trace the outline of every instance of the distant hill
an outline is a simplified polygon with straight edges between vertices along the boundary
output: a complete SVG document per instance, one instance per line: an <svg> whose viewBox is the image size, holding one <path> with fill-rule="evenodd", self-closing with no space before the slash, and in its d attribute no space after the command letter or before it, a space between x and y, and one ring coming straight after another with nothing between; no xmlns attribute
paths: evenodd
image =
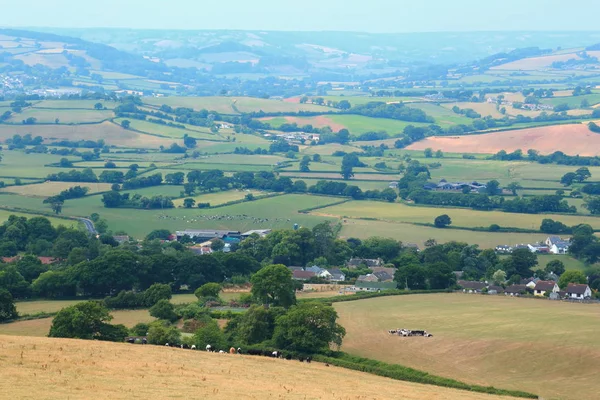
<svg viewBox="0 0 600 400"><path fill-rule="evenodd" d="M78 398L107 398L116 399L149 398L157 399L178 397L185 398L233 399L238 398L277 398L294 399L317 398L327 399L352 398L402 399L411 400L434 398L439 399L484 400L507 399L502 397L399 381L325 365L314 362L310 364L259 357L211 353L158 346L121 344L91 341L11 336L0 336L0 344L2 348L3 394L7 398L38 398L51 399Z"/></svg>

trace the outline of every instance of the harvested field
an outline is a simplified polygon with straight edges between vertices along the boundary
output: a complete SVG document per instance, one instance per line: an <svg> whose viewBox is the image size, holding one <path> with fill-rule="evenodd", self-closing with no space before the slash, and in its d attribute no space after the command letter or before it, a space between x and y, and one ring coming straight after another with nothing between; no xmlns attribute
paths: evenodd
<svg viewBox="0 0 600 400"><path fill-rule="evenodd" d="M63 191L76 186L87 187L90 189L88 193L89 194L111 190L111 184L107 183L90 183L86 182L82 183L76 182L49 182L51 181L42 183L29 185L16 186L12 186L0 189L0 192L14 193L25 196L38 197L47 197L56 195Z"/></svg>
<svg viewBox="0 0 600 400"><path fill-rule="evenodd" d="M81 399L94 398L127 399L167 398L254 399L276 398L295 399L355 399L372 398L375 392L378 399L494 400L508 398L406 382L402 382L314 362L310 364L241 355L234 356L196 351L195 352L161 346L148 346L65 339L13 337L1 336L0 343L4 353L0 361L4 379L0 380L0 389L7 398Z"/></svg>
<svg viewBox="0 0 600 400"><path fill-rule="evenodd" d="M537 70L550 67L553 62L564 62L573 59L578 60L582 59L579 56L573 53L567 53L569 54L552 55L526 58L490 68L490 70Z"/></svg>
<svg viewBox="0 0 600 400"><path fill-rule="evenodd" d="M545 300L462 294L432 294L424 295L396 296L334 304L347 333L342 349L349 353L405 365L455 379L465 380L469 383L524 390L538 394L547 399L596 399L600 385L597 377L600 372L600 343L595 333L600 327L597 305L556 302ZM405 338L389 335L387 330L394 328L424 329L433 334L433 338Z"/></svg>
<svg viewBox="0 0 600 400"><path fill-rule="evenodd" d="M460 153L481 153L494 154L502 149L511 152L520 148L525 152L529 149L536 149L542 154L549 154L557 151L561 151L568 155L595 156L600 155L600 134L591 132L585 124L572 124L568 125L560 125L532 128L475 135L444 137L430 137L406 147L411 150L423 150L427 148L441 149L445 152Z"/></svg>
<svg viewBox="0 0 600 400"><path fill-rule="evenodd" d="M30 126L20 125L0 125L0 140L3 141L11 137L15 134L24 135L30 133L34 136L41 136L50 143L55 140L96 140L103 139L107 144L135 148L157 148L162 145L168 147L175 142L183 146L183 140L167 139L154 136L141 134L130 130L126 130L119 126L110 122L104 122L100 124L78 125L67 126L63 125L34 125Z"/></svg>

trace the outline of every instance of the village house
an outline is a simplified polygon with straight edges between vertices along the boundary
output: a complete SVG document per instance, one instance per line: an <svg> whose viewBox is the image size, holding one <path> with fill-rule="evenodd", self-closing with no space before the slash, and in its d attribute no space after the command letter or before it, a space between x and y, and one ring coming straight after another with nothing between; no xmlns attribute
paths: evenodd
<svg viewBox="0 0 600 400"><path fill-rule="evenodd" d="M553 254L567 254L570 246L570 242L557 236L549 236L544 242L549 248L549 252Z"/></svg>
<svg viewBox="0 0 600 400"><path fill-rule="evenodd" d="M520 296L527 293L527 286L523 285L510 285L512 286L508 286L505 290L505 295L510 296Z"/></svg>
<svg viewBox="0 0 600 400"><path fill-rule="evenodd" d="M359 282L379 282L379 279L373 274L368 274L366 275L359 275L359 276L356 280L357 284Z"/></svg>
<svg viewBox="0 0 600 400"><path fill-rule="evenodd" d="M533 253L536 253L547 254L550 252L550 248L549 247L545 245L533 244L528 244L527 246L529 250Z"/></svg>
<svg viewBox="0 0 600 400"><path fill-rule="evenodd" d="M425 184L423 187L425 190L446 191L453 191L457 192L462 191L464 187L468 187L472 192L479 192L486 189L486 184L480 183L475 181L471 182L449 182L442 178L438 184L430 183Z"/></svg>
<svg viewBox="0 0 600 400"><path fill-rule="evenodd" d="M398 189L398 182L390 182L388 186L388 188L397 189Z"/></svg>
<svg viewBox="0 0 600 400"><path fill-rule="evenodd" d="M385 271L379 271L373 273L377 278L379 282L390 282L394 280L394 276Z"/></svg>
<svg viewBox="0 0 600 400"><path fill-rule="evenodd" d="M403 243L402 247L405 248L413 250L417 252L420 252L420 249L418 245L414 243Z"/></svg>
<svg viewBox="0 0 600 400"><path fill-rule="evenodd" d="M203 230L187 229L183 231L176 231L177 240L181 240L185 236L187 236L197 243L201 243L209 241L212 239L220 239L226 242L240 242L241 238L241 232L237 231L221 230Z"/></svg>
<svg viewBox="0 0 600 400"><path fill-rule="evenodd" d="M481 293L483 289L487 286L484 282L460 280L456 283L463 288L463 292L468 293Z"/></svg>
<svg viewBox="0 0 600 400"><path fill-rule="evenodd" d="M579 284L569 283L566 292L566 297L570 299L576 299L581 300L591 298L592 294L590 287L586 284Z"/></svg>
<svg viewBox="0 0 600 400"><path fill-rule="evenodd" d="M502 286L490 285L488 288L488 294L492 295L504 293L505 291L505 290Z"/></svg>
<svg viewBox="0 0 600 400"><path fill-rule="evenodd" d="M550 294L551 293L558 293L560 290L558 286L555 281L543 281L539 280L534 288L534 296L538 296L543 297L546 293Z"/></svg>
<svg viewBox="0 0 600 400"><path fill-rule="evenodd" d="M315 273L311 271L295 270L292 273L292 278L295 280L301 281L305 281L315 277Z"/></svg>
<svg viewBox="0 0 600 400"><path fill-rule="evenodd" d="M345 275L341 270L337 269L329 269L328 271L331 276L329 277L330 282L342 282L346 280L346 276Z"/></svg>
<svg viewBox="0 0 600 400"><path fill-rule="evenodd" d="M258 229L256 230L252 230L245 232L241 234L241 238L242 240L246 239L253 234L257 234L260 238L267 236L273 230L269 229Z"/></svg>

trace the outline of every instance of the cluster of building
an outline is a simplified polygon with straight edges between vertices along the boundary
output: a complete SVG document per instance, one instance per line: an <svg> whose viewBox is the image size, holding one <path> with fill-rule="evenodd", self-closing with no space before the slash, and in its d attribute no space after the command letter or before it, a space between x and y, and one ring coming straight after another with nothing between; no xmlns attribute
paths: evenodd
<svg viewBox="0 0 600 400"><path fill-rule="evenodd" d="M567 238L563 238L556 236L549 236L544 242L532 244L518 244L513 246L509 245L500 245L496 246L495 251L502 254L509 254L518 249L527 249L533 253L546 254L567 254L570 246L570 240Z"/></svg>
<svg viewBox="0 0 600 400"><path fill-rule="evenodd" d="M318 143L320 139L320 134L315 133L295 132L287 132L289 133L277 134L265 133L263 136L268 139L275 141L279 140L283 140L291 144L301 144L309 142L313 142Z"/></svg>
<svg viewBox="0 0 600 400"><path fill-rule="evenodd" d="M547 297L553 300L565 299L580 300L590 299L592 296L591 288L586 284L578 284L570 283L565 290L561 290L555 280L541 280L537 278L524 280L519 283L504 287L497 285L491 285L486 282L470 281L459 280L458 283L464 293L483 293L484 291L491 295L521 296L529 294L538 297Z"/></svg>
<svg viewBox="0 0 600 400"><path fill-rule="evenodd" d="M236 245L253 234L256 234L263 238L270 233L272 229L265 229L251 230L243 233L239 231L223 230L203 230L187 229L183 231L177 231L169 237L169 240L176 241L180 241L185 237L190 239L196 244L190 247L190 250L199 255L210 254L214 251L211 245L217 240L221 240L226 244L222 250L224 252L230 252L232 249L232 245Z"/></svg>
<svg viewBox="0 0 600 400"><path fill-rule="evenodd" d="M520 108L532 111L553 111L555 106L548 104L537 104L523 103ZM513 107L514 102L506 100L500 100L496 97L488 97L487 102L493 104L499 104L505 106Z"/></svg>
<svg viewBox="0 0 600 400"><path fill-rule="evenodd" d="M487 189L487 185L483 183L475 182L477 181L469 182L449 182L442 178L437 184L431 182L427 183L422 187L426 190L441 191L449 191L462 192L463 188L468 187L470 188L472 192L478 193L483 192Z"/></svg>

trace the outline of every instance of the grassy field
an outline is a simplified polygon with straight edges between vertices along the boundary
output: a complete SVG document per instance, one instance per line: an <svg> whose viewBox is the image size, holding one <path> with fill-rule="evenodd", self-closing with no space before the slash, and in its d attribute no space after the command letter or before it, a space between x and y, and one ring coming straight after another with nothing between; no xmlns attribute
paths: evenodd
<svg viewBox="0 0 600 400"><path fill-rule="evenodd" d="M111 190L111 184L105 183L93 183L85 182L81 183L77 182L52 182L48 181L43 183L17 186L11 186L6 188L0 189L1 192L13 193L25 196L38 197L49 197L58 194L63 191L76 186L86 187L90 189L88 193L89 194Z"/></svg>
<svg viewBox="0 0 600 400"><path fill-rule="evenodd" d="M8 324L0 324L0 335L33 336L42 337L48 335L52 323L53 317L46 318L13 322ZM155 319L149 315L148 310L122 310L110 312L113 317L111 323L116 324L122 324L130 328L139 323L146 323L151 322ZM54 311L58 311L62 308L73 304L67 304ZM72 303L75 304L77 300ZM51 308L50 304L48 307Z"/></svg>
<svg viewBox="0 0 600 400"><path fill-rule="evenodd" d="M497 224L504 227L514 227L526 229L539 229L542 219L549 218L560 221L570 226L586 223L597 229L600 229L600 218L575 215L529 214L508 213L497 211L478 211L469 209L449 208L442 208L411 206L405 204L364 201L352 201L318 210L314 214L322 215L355 218L370 218L387 221L411 223L432 223L439 214L448 214L452 220L452 226L465 227L487 227L492 224Z"/></svg>
<svg viewBox="0 0 600 400"><path fill-rule="evenodd" d="M344 218L340 220L342 224L340 235L346 238L352 237L364 239L374 236L378 236L392 238L399 240L405 243L413 243L418 244L422 249L426 240L433 238L439 243L454 241L476 244L482 249L493 248L500 244L532 243L545 240L548 235L542 234L507 233L478 232L465 230L445 229L439 229L431 227L413 225L405 223L389 222L374 220L364 220Z"/></svg>
<svg viewBox="0 0 600 400"><path fill-rule="evenodd" d="M37 119L37 123L46 124L54 124L57 118L61 124L90 123L104 121L114 116L113 112L109 110L77 109L51 109L29 108L18 114L13 114L8 120L9 123L21 123L22 120L32 117Z"/></svg>
<svg viewBox="0 0 600 400"><path fill-rule="evenodd" d="M600 326L596 305L573 304L540 300L461 294L436 294L389 297L334 304L347 331L342 350L355 354L425 370L432 373L478 384L530 391L552 399L570 399L595 398L600 387L596 376L599 372L600 344L595 335ZM405 338L389 335L386 330L394 328L424 329L434 334L433 338Z"/></svg>
<svg viewBox="0 0 600 400"><path fill-rule="evenodd" d="M266 193L254 190L250 191L238 190L223 191L225 192L210 193L193 196L191 196L196 202L196 204L201 203L209 203L214 206L230 202L244 199L246 195L250 193L254 195L254 196L258 196ZM183 206L184 200L183 198L174 200L175 207L179 207Z"/></svg>
<svg viewBox="0 0 600 400"><path fill-rule="evenodd" d="M130 120L130 127L134 130L147 133L152 135L156 135L176 139L183 139L184 135L187 135L195 138L216 141L221 141L225 140L221 136L209 133L204 133L194 130L190 130L167 126L146 121L136 120ZM114 121L119 124L125 119L119 118Z"/></svg>
<svg viewBox="0 0 600 400"><path fill-rule="evenodd" d="M19 217L24 217L28 218L39 217L39 215L17 212L10 211L2 209L0 209L0 223L6 222L11 215L15 215ZM62 225L68 227L78 227L79 222L75 220L59 218L49 217L44 217L49 219L53 226L58 227L56 226ZM2 200L4 197L0 195L0 204L2 204Z"/></svg>
<svg viewBox="0 0 600 400"><path fill-rule="evenodd" d="M1 336L0 341L3 351L2 367L5 377L0 384L3 394L9 398L80 399L91 397L116 399L169 398L188 398L192 387L196 398L227 399L241 398L256 399L274 398L297 399L371 399L376 392L378 399L393 399L418 400L425 399L448 400L491 400L507 398L399 381L317 363L308 364L253 356L234 356L211 353L186 351L162 346L136 346L103 342L60 339L15 337Z"/></svg>
<svg viewBox="0 0 600 400"><path fill-rule="evenodd" d="M243 231L253 229L291 229L294 223L304 226L311 227L329 218L302 214L298 214L296 210L331 204L340 200L339 198L293 194L258 200L214 209L189 209L179 208L160 210L152 210L104 208L100 196L90 196L65 202L63 209L63 215L70 216L87 216L95 212L100 214L102 218L106 219L111 230L116 231L122 230L136 238L143 238L151 231L155 229L167 229L172 231L187 229L233 229ZM50 212L50 208L37 199L7 194L1 197L4 205L17 208ZM155 188L147 188L136 191L127 191L141 193L157 193Z"/></svg>
<svg viewBox="0 0 600 400"><path fill-rule="evenodd" d="M12 138L14 134L24 135L29 133L33 136L41 136L45 139L49 140L48 143L55 140L95 140L103 139L108 145L112 145L133 148L157 149L162 145L169 147L174 141L183 146L182 141L141 134L130 130L126 130L116 124L109 122L104 122L100 124L76 125L32 125L28 126L24 125L0 125L0 140L3 141L8 138Z"/></svg>
<svg viewBox="0 0 600 400"><path fill-rule="evenodd" d="M174 107L189 107L198 110L205 109L218 112L224 114L236 114L261 110L267 112L287 112L310 111L319 111L326 112L330 110L329 108L310 104L298 104L274 100L245 97L167 97L163 98L155 98L143 99L148 105L160 106L164 104Z"/></svg>

